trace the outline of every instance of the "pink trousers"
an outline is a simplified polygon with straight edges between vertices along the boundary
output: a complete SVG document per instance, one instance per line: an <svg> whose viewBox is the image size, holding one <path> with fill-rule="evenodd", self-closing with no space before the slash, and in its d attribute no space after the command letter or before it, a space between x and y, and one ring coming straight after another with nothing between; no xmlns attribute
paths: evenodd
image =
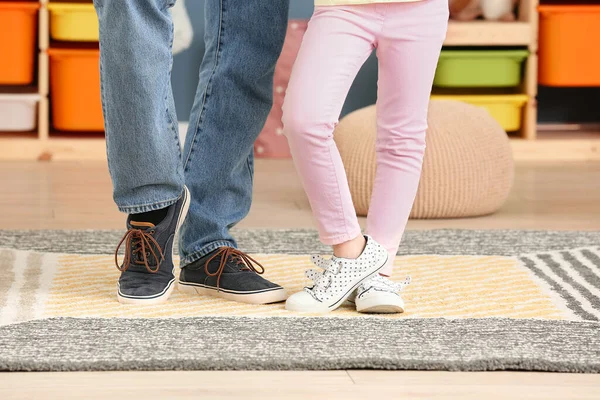
<svg viewBox="0 0 600 400"><path fill-rule="evenodd" d="M381 273L391 275L394 259L405 229L418 187L425 148L428 103L437 62L446 33L448 20L448 0L424 0L419 2L317 7L309 25L293 70L284 105L284 132L287 137L298 173L305 189L318 225L321 241L328 245L339 244L357 237L361 232L353 204L342 160L333 139L333 132L349 89L360 68L375 48L379 65L377 112L377 170L367 222L367 233L388 250L391 259Z"/></svg>

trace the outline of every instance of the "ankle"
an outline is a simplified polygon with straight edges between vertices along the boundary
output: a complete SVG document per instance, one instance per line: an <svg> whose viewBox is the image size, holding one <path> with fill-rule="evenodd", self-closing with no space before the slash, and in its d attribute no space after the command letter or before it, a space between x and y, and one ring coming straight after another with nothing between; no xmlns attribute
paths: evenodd
<svg viewBox="0 0 600 400"><path fill-rule="evenodd" d="M365 238L362 234L349 241L333 246L333 250L334 256L339 258L354 259L358 258L362 253L367 243Z"/></svg>

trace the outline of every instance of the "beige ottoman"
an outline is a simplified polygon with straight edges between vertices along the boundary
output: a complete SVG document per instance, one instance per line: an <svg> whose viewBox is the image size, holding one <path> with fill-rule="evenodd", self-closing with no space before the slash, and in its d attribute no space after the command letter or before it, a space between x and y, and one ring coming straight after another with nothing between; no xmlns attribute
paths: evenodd
<svg viewBox="0 0 600 400"><path fill-rule="evenodd" d="M427 134L427 147L419 189L411 215L415 219L469 217L494 213L504 204L509 194L514 179L514 163L508 137L501 127L484 109L457 101L431 101L429 113L429 128ZM375 139L376 135L376 109L372 106L357 111L345 117L337 127L334 137L343 159L357 215L367 215L376 169Z"/></svg>

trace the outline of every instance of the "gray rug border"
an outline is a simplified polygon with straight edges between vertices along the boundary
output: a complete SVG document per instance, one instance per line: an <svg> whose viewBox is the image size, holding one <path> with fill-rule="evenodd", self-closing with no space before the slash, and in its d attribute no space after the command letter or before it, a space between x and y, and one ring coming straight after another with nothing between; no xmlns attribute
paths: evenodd
<svg viewBox="0 0 600 400"><path fill-rule="evenodd" d="M413 230L407 231L398 255L423 255L427 254L448 255L483 255L516 256L523 254L544 251L561 250L600 245L600 231L550 231L528 230L490 230L442 229L440 230ZM78 231L36 230L19 231L15 230L0 230L0 248L9 248L42 252L78 254L112 254L124 231L114 230L82 230ZM316 231L309 229L234 229L233 234L237 240L240 248L251 253L293 254L326 253L330 250L319 242Z"/></svg>
<svg viewBox="0 0 600 400"><path fill-rule="evenodd" d="M0 327L0 371L120 371L127 370L150 371L179 370L329 370L352 369L478 371L497 371L502 370L579 373L600 373L600 323L563 321L498 319L414 319L394 320L379 318L266 317L262 318L234 317L204 317L173 319L94 319L58 318L34 321ZM361 340L347 340L360 334L364 335Z"/></svg>
<svg viewBox="0 0 600 400"><path fill-rule="evenodd" d="M375 317L362 319L277 317L254 318L206 317L174 319L82 319L64 318L39 320L0 327L0 371L105 371L128 370L198 370L389 369L470 371L513 370L600 373L600 322L495 319L409 319L389 320ZM446 230L408 231L399 254L478 255L518 256L529 253L597 246L600 242L600 232L497 230ZM111 254L123 231L0 231L0 247L42 252L84 254ZM319 243L315 230L238 229L234 231L240 247L248 252L301 254L326 252L327 248ZM357 337L369 331L369 341L331 341L333 337ZM333 358L324 344L337 346L340 342L350 344L340 348ZM474 333L478 334L467 347L454 345ZM446 351L443 357L431 357L430 350L442 348ZM138 355L141 348L147 356L128 360L126 354ZM258 338L273 338L265 349ZM150 337L156 340L149 351L144 344ZM260 350L255 354L243 353L247 348ZM217 333L205 326L221 326ZM189 345L190 338L201 338ZM122 342L132 344L123 348Z"/></svg>

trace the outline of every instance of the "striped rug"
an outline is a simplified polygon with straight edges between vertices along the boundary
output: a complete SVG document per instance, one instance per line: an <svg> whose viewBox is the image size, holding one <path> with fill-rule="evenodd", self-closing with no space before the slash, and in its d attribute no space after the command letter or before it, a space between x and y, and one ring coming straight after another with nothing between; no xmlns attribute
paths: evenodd
<svg viewBox="0 0 600 400"><path fill-rule="evenodd" d="M526 369L593 371L600 370L600 350L585 347L595 339L600 338L600 233L519 232L437 231L407 233L404 250L396 257L394 277L399 280L409 274L414 282L402 293L408 308L404 314L379 316L358 314L349 304L326 316L300 316L286 311L282 304L253 306L202 296L189 296L175 291L169 302L159 307L124 306L116 302L116 282L118 275L111 251L119 232L6 232L0 232L0 242L11 245L0 250L0 368L44 370L115 369L161 369L147 360L136 367L125 367L120 361L97 363L38 363L40 350L28 342L23 343L23 334L43 337L50 343L59 339L55 334L68 327L84 337L99 335L110 326L132 335L140 325L132 321L160 321L161 325L189 323L202 326L210 321L237 326L246 318L258 318L266 324L262 329L278 325L281 318L302 321L318 330L319 323L339 330L350 318L352 326L380 324L390 331L416 329L413 324L419 324L433 347L442 338L438 329L441 321L462 321L461 330L485 324L485 330L500 336L520 325L531 343L543 342L551 326L558 334L548 340L564 340L569 347L574 337L579 337L580 345L573 354L561 356L560 367L543 362L545 347L557 346L550 341L534 352L540 366ZM310 267L309 254L324 252L311 231L239 231L240 247L253 250L253 256L267 267L265 277L281 284L293 294L307 284L302 271ZM393 354L381 354L389 363L371 360L362 367L413 368L414 364L394 360ZM472 363L462 364L450 361L456 354L449 350L448 364L440 369L475 369ZM474 353L489 350L491 345L487 339L470 346ZM192 355L192 369L211 368L211 364ZM342 359L323 366L329 368L347 368L350 364ZM251 368L280 368L269 359ZM26 363L14 353L31 355L30 364ZM503 362L496 369L513 369L515 364ZM300 352L306 339L298 337L295 344ZM431 240L436 240L435 251L430 251ZM478 369L490 369L490 363L485 363ZM579 362L563 364L570 357ZM166 365L177 368L172 358ZM305 361L295 367L307 368ZM51 252L53 241L58 252ZM229 362L225 368L236 368ZM225 337L236 336L228 332Z"/></svg>

